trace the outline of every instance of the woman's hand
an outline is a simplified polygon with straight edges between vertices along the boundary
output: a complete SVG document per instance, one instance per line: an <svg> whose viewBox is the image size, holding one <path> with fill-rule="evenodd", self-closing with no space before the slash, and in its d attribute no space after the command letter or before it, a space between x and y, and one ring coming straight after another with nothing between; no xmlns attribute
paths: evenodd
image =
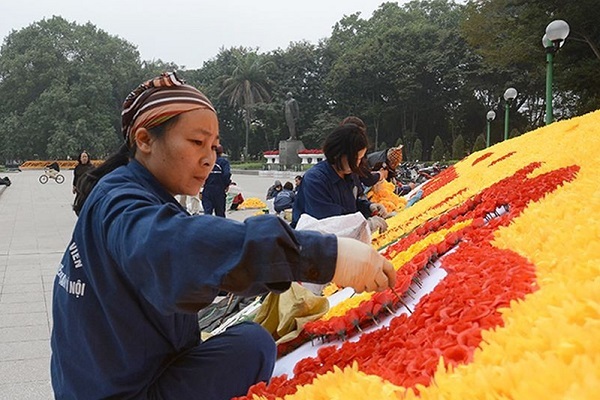
<svg viewBox="0 0 600 400"><path fill-rule="evenodd" d="M388 227L387 222L382 217L376 216L372 216L374 217L370 217L367 221L369 225L370 230L373 232L379 231L381 233L386 231Z"/></svg>
<svg viewBox="0 0 600 400"><path fill-rule="evenodd" d="M384 205L383 205L379 203L371 203L369 207L370 210L374 216L379 216L383 218L386 218L388 213Z"/></svg>
<svg viewBox="0 0 600 400"><path fill-rule="evenodd" d="M396 273L390 261L389 261L382 256L371 246L353 239L338 237L338 252L336 264L336 269L332 281L337 285L341 287L353 287L357 292L370 291L382 291L390 287L394 287L396 280Z"/></svg>

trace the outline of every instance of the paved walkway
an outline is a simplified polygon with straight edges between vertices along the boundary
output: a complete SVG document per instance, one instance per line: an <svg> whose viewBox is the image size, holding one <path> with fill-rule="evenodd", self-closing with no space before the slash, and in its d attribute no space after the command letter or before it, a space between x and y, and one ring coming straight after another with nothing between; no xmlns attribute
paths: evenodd
<svg viewBox="0 0 600 400"><path fill-rule="evenodd" d="M61 186L52 180L43 186L37 181L42 171L26 171L18 173L7 173L13 184L0 194L0 400L16 400L25 399L40 400L53 398L50 382L49 368L50 350L49 341L52 322L51 304L53 280L62 255L71 235L76 218L71 208L73 197L71 191L72 171L62 171L66 179ZM244 198L257 197L263 200L268 187L277 179L293 181L293 176L260 176L234 173L233 179L243 190ZM228 217L242 221L257 210L231 212Z"/></svg>

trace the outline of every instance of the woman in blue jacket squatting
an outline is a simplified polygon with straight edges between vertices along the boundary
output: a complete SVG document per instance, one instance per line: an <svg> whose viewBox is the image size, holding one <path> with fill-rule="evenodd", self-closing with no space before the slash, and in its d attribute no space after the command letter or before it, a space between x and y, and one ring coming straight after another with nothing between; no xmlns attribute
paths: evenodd
<svg viewBox="0 0 600 400"><path fill-rule="evenodd" d="M252 384L270 379L276 356L275 342L262 327L253 323L241 323L202 343L197 320L197 311L211 303L221 290L247 295L286 290L292 281L329 282L362 290L382 290L395 282L393 267L371 247L356 241L310 232L294 232L282 219L267 215L249 218L243 223L211 216L192 217L173 197L178 194L195 195L211 171L219 143L217 115L209 100L195 88L185 84L172 72L143 83L125 99L122 115L123 145L117 153L86 177L80 186L76 206L80 211L71 240L59 265L53 292L53 318L51 371L52 385L57 399L227 399L245 394Z"/></svg>
<svg viewBox="0 0 600 400"><path fill-rule="evenodd" d="M323 146L324 160L318 163L307 171L304 176L293 206L292 226L296 227L301 215L305 213L317 219L321 219L360 212L367 220L372 231L387 229L387 224L384 219L387 214L385 207L378 203L372 203L366 199L360 179L364 172L361 168L362 161L366 154L368 145L368 140L365 130L353 123L338 126L325 140Z"/></svg>

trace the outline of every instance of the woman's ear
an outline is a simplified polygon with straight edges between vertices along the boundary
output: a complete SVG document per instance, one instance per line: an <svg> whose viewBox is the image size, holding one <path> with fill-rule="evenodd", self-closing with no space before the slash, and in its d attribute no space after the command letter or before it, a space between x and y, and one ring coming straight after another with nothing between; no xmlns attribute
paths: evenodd
<svg viewBox="0 0 600 400"><path fill-rule="evenodd" d="M136 130L135 135L135 139L136 147L137 151L147 154L151 153L152 144L154 140L151 134L146 128L141 127Z"/></svg>

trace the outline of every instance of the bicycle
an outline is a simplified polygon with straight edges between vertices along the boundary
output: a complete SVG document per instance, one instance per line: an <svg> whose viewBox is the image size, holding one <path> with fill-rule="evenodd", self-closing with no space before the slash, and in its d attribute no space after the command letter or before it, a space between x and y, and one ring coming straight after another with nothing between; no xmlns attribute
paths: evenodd
<svg viewBox="0 0 600 400"><path fill-rule="evenodd" d="M53 168L45 167L44 170L44 174L39 177L39 182L42 184L46 184L49 180L50 179L54 179L58 184L62 184L65 180L64 176L54 169Z"/></svg>

